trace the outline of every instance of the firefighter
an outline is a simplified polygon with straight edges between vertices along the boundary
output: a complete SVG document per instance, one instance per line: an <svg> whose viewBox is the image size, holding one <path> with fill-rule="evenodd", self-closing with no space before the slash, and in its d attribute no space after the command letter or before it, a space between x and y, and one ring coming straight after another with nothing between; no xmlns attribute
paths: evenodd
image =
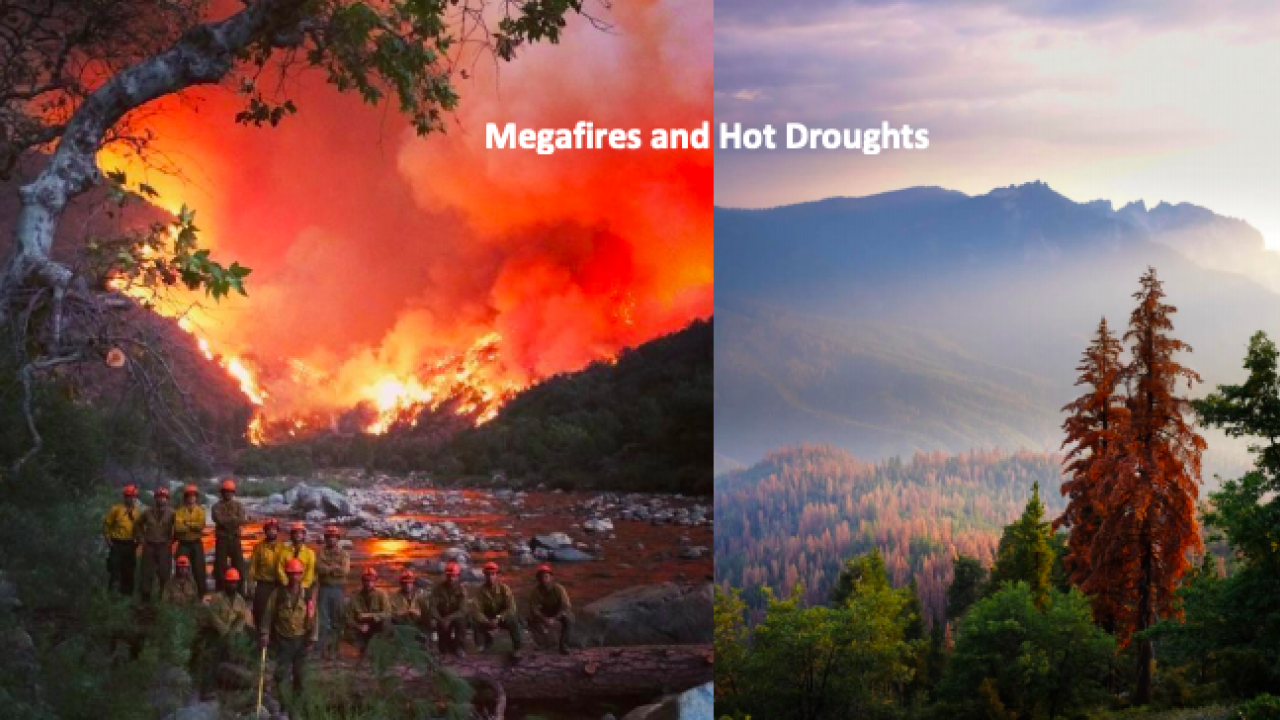
<svg viewBox="0 0 1280 720"><path fill-rule="evenodd" d="M356 643L360 651L361 659L365 656L369 642L377 634L383 631L386 623L393 616L389 599L384 591L376 587L377 573L371 566L362 573L361 588L351 599L348 605L349 622L354 630Z"/></svg>
<svg viewBox="0 0 1280 720"><path fill-rule="evenodd" d="M151 601L153 583L161 593L172 573L172 548L174 536L175 513L168 503L170 494L167 487L162 486L153 492L153 506L144 510L134 528L136 537L142 544L142 553L140 590L142 602L147 603Z"/></svg>
<svg viewBox="0 0 1280 720"><path fill-rule="evenodd" d="M282 701L289 698L283 692L286 672L291 675L292 698L299 698L304 688L307 657L317 638L318 627L314 604L308 597L302 581L305 570L304 564L299 558L289 557L283 567L287 580L285 585L276 589L268 603L259 639L261 646L271 648L276 663L274 677L278 693L282 692Z"/></svg>
<svg viewBox="0 0 1280 720"><path fill-rule="evenodd" d="M306 534L306 525L301 522L293 522L290 527L290 543L280 550L278 556L278 579L283 585L288 583L287 571L286 566L289 560L297 560L301 563L303 570L301 581L303 589L307 591L309 601L314 599L314 588L316 577L316 553L305 544Z"/></svg>
<svg viewBox="0 0 1280 720"><path fill-rule="evenodd" d="M336 656L343 629L344 615L344 587L350 571L350 556L340 545L341 530L335 526L327 526L324 531L324 545L317 557L315 565L318 584L319 636L319 648L322 657Z"/></svg>
<svg viewBox="0 0 1280 720"><path fill-rule="evenodd" d="M433 588L430 595L430 618L437 634L439 652L443 655L451 653L459 658L465 657L465 639L467 612L467 597L460 581L460 566L455 562L448 562L445 567L444 580Z"/></svg>
<svg viewBox="0 0 1280 720"><path fill-rule="evenodd" d="M255 545L249 561L249 580L253 584L252 597L252 617L255 628L261 629L266 606L276 588L281 586L278 574L280 559L284 546L278 539L278 521L274 518L267 518L263 524L264 539Z"/></svg>
<svg viewBox="0 0 1280 720"><path fill-rule="evenodd" d="M536 632L548 632L554 624L560 625L559 648L560 654L568 654L568 641L573 621L572 610L568 595L564 587L554 581L552 568L546 564L538 566L536 575L537 582L531 593L529 602L530 628Z"/></svg>
<svg viewBox="0 0 1280 720"><path fill-rule="evenodd" d="M236 484L233 478L225 478L220 485L221 500L213 505L212 514L215 525L215 544L214 565L215 579L219 584L219 590L225 581L225 568L234 567L237 571L237 575L243 577L246 572L241 544L241 536L242 526L247 522L247 516L243 505L235 499ZM242 586L236 589L243 592Z"/></svg>
<svg viewBox="0 0 1280 720"><path fill-rule="evenodd" d="M175 512L175 535L178 543L177 556L188 559L192 577L200 598L204 597L207 591L205 554L202 542L202 536L206 523L206 510L199 502L199 492L196 485L189 484L184 488L183 503Z"/></svg>
<svg viewBox="0 0 1280 720"><path fill-rule="evenodd" d="M206 605L198 630L196 646L192 661L202 697L207 699L213 688L217 669L220 664L231 659L231 648L236 639L246 632L246 602L238 591L242 578L234 566L226 569L219 583L222 589L214 594Z"/></svg>
<svg viewBox="0 0 1280 720"><path fill-rule="evenodd" d="M492 647L496 633L500 629L507 629L512 641L513 648L518 654L522 647L521 627L519 622L516 601L509 586L498 581L499 567L495 562L487 562L483 568L485 581L475 593L473 601L473 623L475 643L479 649L488 650Z"/></svg>
<svg viewBox="0 0 1280 720"><path fill-rule="evenodd" d="M124 487L122 494L122 502L112 506L105 515L103 523L103 534L109 550L108 559L109 578L108 589L115 589L125 596L132 596L134 588L138 546L135 535L135 527L141 511L137 506L138 491L135 485L129 484Z"/></svg>
<svg viewBox="0 0 1280 720"><path fill-rule="evenodd" d="M391 606L392 622L423 628L430 617L429 593L424 591L417 586L415 574L411 570L405 569L399 577L399 591L390 595L389 599Z"/></svg>
<svg viewBox="0 0 1280 720"><path fill-rule="evenodd" d="M190 560L185 556L179 556L176 561L176 568L174 576L166 583L161 594L161 601L165 603L180 606L193 606L199 604L201 599L192 573Z"/></svg>

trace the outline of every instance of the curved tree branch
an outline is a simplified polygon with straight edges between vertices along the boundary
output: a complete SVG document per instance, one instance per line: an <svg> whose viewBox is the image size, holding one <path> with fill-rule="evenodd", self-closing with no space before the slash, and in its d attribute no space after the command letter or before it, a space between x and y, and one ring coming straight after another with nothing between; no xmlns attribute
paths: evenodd
<svg viewBox="0 0 1280 720"><path fill-rule="evenodd" d="M270 42L286 29L296 25L296 17L305 0L256 0L225 20L195 26L167 50L121 71L88 94L64 126L57 147L35 180L20 189L21 206L16 224L14 250L0 279L0 322L9 316L9 299L14 289L30 281L56 288L66 288L73 283L73 271L52 258L52 247L60 217L71 199L92 187L101 179L95 156L113 126L130 112L154 100L199 85L217 83L231 72L238 58L255 42Z"/></svg>

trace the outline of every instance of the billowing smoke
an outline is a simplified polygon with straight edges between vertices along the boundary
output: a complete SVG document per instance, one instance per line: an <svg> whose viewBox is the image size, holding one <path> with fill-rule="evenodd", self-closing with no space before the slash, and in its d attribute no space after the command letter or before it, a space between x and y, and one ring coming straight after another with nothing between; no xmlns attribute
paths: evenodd
<svg viewBox="0 0 1280 720"><path fill-rule="evenodd" d="M580 120L612 128L696 128L712 116L712 3L693 0L625 2L594 10L614 27L606 32L575 19L560 45L528 48L511 65L479 60L461 83L463 104L447 134L418 139L392 110L376 110L304 76L292 93L300 112L272 131L231 126L234 101L212 95L195 110L176 109L161 121L173 159L192 179L185 188L161 187L198 207L197 218L216 254L254 267L249 300L234 300L200 315L199 326L216 347L255 360L269 393L268 416L368 400L380 379L419 377L497 332L499 356L480 371L490 381L512 387L582 366L708 315L712 308L712 153L708 151L562 151L550 156L484 149L485 122L515 122L521 127L571 127Z"/></svg>

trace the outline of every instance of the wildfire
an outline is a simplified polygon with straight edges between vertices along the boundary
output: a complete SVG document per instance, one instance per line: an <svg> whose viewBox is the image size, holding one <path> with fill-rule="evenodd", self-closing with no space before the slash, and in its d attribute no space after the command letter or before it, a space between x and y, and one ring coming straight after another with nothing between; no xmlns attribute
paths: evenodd
<svg viewBox="0 0 1280 720"><path fill-rule="evenodd" d="M457 416L473 418L477 426L494 418L501 407L519 388L513 383L500 381L492 375L500 370L498 347L502 337L497 333L490 333L478 339L467 351L443 359L424 369L420 377L403 378L393 374L386 375L362 390L362 400L371 404L377 416L363 426L363 431L372 434L382 434L399 424L415 427L422 412L439 411L449 404L449 409Z"/></svg>

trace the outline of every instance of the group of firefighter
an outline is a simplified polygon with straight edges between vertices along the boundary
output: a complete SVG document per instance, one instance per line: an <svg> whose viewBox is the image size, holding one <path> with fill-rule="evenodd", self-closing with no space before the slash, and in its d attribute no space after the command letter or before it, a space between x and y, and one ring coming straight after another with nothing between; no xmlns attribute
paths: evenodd
<svg viewBox="0 0 1280 720"><path fill-rule="evenodd" d="M302 692L307 656L315 644L322 657L336 657L341 636L349 629L363 658L371 640L395 623L418 628L425 642L435 634L440 655L465 656L466 631L472 629L476 646L488 651L500 630L509 633L517 659L522 648L522 624L511 588L499 580L499 567L490 561L483 566L484 582L470 594L460 582L461 569L455 561L445 564L443 581L427 590L410 569L401 572L398 590L389 593L377 586L378 574L371 566L361 574L361 588L348 598L344 587L351 570L350 555L340 544L341 530L333 525L325 528L323 545L318 552L306 544L307 529L303 523L290 524L288 543L279 539L279 522L268 517L263 524L264 538L254 548L246 566L241 546L242 529L249 517L236 496L235 480L226 478L220 485L221 499L213 505L215 591L207 599L206 566L202 535L207 521L197 486L187 484L180 506L170 508L170 490L162 486L154 491L152 506L140 507L136 485L125 486L122 501L110 508L104 519L104 535L108 544L109 587L132 597L136 579L142 603L149 606L158 587L160 603L199 609L199 631L193 659L203 692L211 690L215 668L228 658L233 641L247 633L274 655L277 688L290 676L293 694ZM566 653L573 617L565 588L554 581L551 566L539 565L528 604L529 629L546 636L558 629L559 652Z"/></svg>

